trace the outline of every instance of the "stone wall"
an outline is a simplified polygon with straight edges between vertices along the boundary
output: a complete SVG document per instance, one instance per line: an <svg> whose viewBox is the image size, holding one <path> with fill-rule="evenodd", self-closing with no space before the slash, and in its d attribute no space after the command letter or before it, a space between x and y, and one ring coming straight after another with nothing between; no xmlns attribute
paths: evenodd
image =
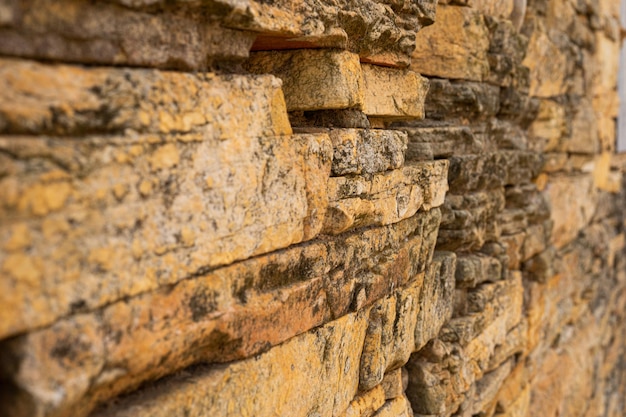
<svg viewBox="0 0 626 417"><path fill-rule="evenodd" d="M276 416L468 416L625 416L626 404L626 176L626 157L615 153L618 63L620 45L619 2L607 0L356 0L0 0L0 415L9 417Z"/></svg>

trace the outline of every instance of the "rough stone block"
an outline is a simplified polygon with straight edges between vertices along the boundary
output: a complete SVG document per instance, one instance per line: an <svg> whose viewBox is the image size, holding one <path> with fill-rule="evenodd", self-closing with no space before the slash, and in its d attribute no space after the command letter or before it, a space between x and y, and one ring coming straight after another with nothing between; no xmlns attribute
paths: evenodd
<svg viewBox="0 0 626 417"><path fill-rule="evenodd" d="M593 188L593 181L590 175L578 175L569 177L561 176L555 176L551 178L544 192L547 200L551 208L551 219L554 223L552 234L552 242L557 248L561 248L574 239L580 230L585 227L593 216L595 196L596 193Z"/></svg>
<svg viewBox="0 0 626 417"><path fill-rule="evenodd" d="M486 241L496 240L500 233L498 225L495 220L498 213L503 210L505 202L503 189L496 189L488 191L459 195L447 194L445 203L442 207L442 221L438 239L438 245L443 250L476 250L481 248Z"/></svg>
<svg viewBox="0 0 626 417"><path fill-rule="evenodd" d="M458 255L455 275L456 283L456 288L472 288L484 282L493 282L501 279L502 267L499 261L495 258L480 254L468 254L466 255Z"/></svg>
<svg viewBox="0 0 626 417"><path fill-rule="evenodd" d="M385 392L382 385L378 385L368 391L358 394L350 403L343 417L359 417L370 416L372 415L385 404Z"/></svg>
<svg viewBox="0 0 626 417"><path fill-rule="evenodd" d="M523 210L528 221L532 223L538 223L547 220L550 216L548 204L543 195L535 184L524 184L507 187L505 191L506 209L519 209Z"/></svg>
<svg viewBox="0 0 626 417"><path fill-rule="evenodd" d="M503 186L506 180L506 167L503 163L503 158L501 153L489 153L487 154L455 156L450 159L450 167L449 176L450 192L457 194L479 190L498 188Z"/></svg>
<svg viewBox="0 0 626 417"><path fill-rule="evenodd" d="M407 362L411 353L415 350L415 331L419 314L420 302L423 279L416 280L409 286L396 291L394 295L377 302L370 311L369 323L364 343L360 366L360 379L359 386L360 390L367 390L380 384L385 385L385 376L390 372L397 370ZM403 392L402 383L398 388Z"/></svg>
<svg viewBox="0 0 626 417"><path fill-rule="evenodd" d="M542 158L533 152L523 151L502 151L498 152L487 152L477 155L466 155L454 156L450 158L450 169L449 174L450 192L458 193L497 188L507 185L516 185L528 183L539 173L542 165Z"/></svg>
<svg viewBox="0 0 626 417"><path fill-rule="evenodd" d="M386 401L385 404L371 417L412 417L413 413L409 401L403 396L390 400Z"/></svg>
<svg viewBox="0 0 626 417"><path fill-rule="evenodd" d="M364 90L365 86L359 56L345 51L321 49L258 52L251 55L245 66L251 72L263 74L270 73L283 80L283 90L288 111L335 109L363 108L364 102Z"/></svg>
<svg viewBox="0 0 626 417"><path fill-rule="evenodd" d="M471 416L482 412L491 414L495 412L496 404L496 397L500 389L504 383L507 377L513 368L513 359L510 360L501 365L496 369L487 373L479 380L475 384L472 388L472 395L469 395L464 403L459 408L459 415L466 416Z"/></svg>
<svg viewBox="0 0 626 417"><path fill-rule="evenodd" d="M530 141L535 142L536 149L544 152L548 152L556 150L561 140L567 132L567 125L565 111L565 107L551 100L541 100L537 117L533 122L529 130Z"/></svg>
<svg viewBox="0 0 626 417"><path fill-rule="evenodd" d="M514 67L520 64L524 57L528 46L528 39L511 20L494 18L486 18L485 22L490 32L489 54L507 58ZM508 0L503 1L493 0L487 0L487 2L492 3L491 8L500 7L507 7ZM521 4L525 4L525 0L514 0L509 3L515 3L514 7L518 9Z"/></svg>
<svg viewBox="0 0 626 417"><path fill-rule="evenodd" d="M570 135L565 137L561 143L560 150L565 152L581 154L597 154L600 150L600 143L598 135L598 126L597 119L590 101L583 97L577 104L574 115L571 122L571 130Z"/></svg>
<svg viewBox="0 0 626 417"><path fill-rule="evenodd" d="M371 118L378 118L386 120L401 120L422 119L424 115L424 102L429 86L428 80L415 72L408 70L401 70L372 65L362 64L364 87L363 112Z"/></svg>
<svg viewBox="0 0 626 417"><path fill-rule="evenodd" d="M530 69L530 95L543 98L547 98L559 96L565 93L569 85L569 76L572 71L572 62L567 53L567 40L562 37L558 37L556 41L550 38L543 27L537 27L533 32L529 40L529 46L523 65Z"/></svg>
<svg viewBox="0 0 626 417"><path fill-rule="evenodd" d="M494 119L487 126L486 133L491 140L495 143L498 149L505 150L527 151L529 147L528 142L527 132L518 125L511 121L506 120Z"/></svg>
<svg viewBox="0 0 626 417"><path fill-rule="evenodd" d="M523 296L521 272L517 271L511 273L512 277L506 280L481 285L475 289L467 292L465 304L454 313L458 315L446 324L439 335L442 340L451 343L458 343L467 348L465 353L472 353L481 357L480 368L484 373L485 369L490 369L490 359L494 352L494 348L504 340L507 333L521 321ZM486 350L481 348L487 346Z"/></svg>
<svg viewBox="0 0 626 417"><path fill-rule="evenodd" d="M329 204L323 229L323 233L336 234L358 227L391 224L412 216L420 209L429 210L442 204L447 190L447 160L427 162L418 162L407 165L400 169L389 171L371 176L332 177L329 181Z"/></svg>
<svg viewBox="0 0 626 417"><path fill-rule="evenodd" d="M489 64L487 60L487 51L489 47L489 33L481 13L466 7L448 6L440 5L437 9L436 20L435 24L420 31L416 37L416 48L413 53L410 68L425 75L443 78L481 81L487 76L489 69Z"/></svg>
<svg viewBox="0 0 626 417"><path fill-rule="evenodd" d="M16 1L3 0L2 5L7 18L0 29L0 52L4 55L90 64L137 66L192 70L205 70L209 66L221 63L240 62L248 56L248 52L256 37L254 33L228 28L220 24L214 4L213 15L202 11L197 5L183 4L146 10L129 9L128 4L119 5L112 1L94 2L83 0L60 0L53 3L37 0ZM217 1L223 5L222 11L227 13L226 8L233 9L231 1ZM242 15L243 9L233 11L232 15ZM231 3L230 7L224 3Z"/></svg>
<svg viewBox="0 0 626 417"><path fill-rule="evenodd" d="M195 133L204 138L224 140L241 136L249 138L290 134L291 130L287 116L280 81L270 76L219 75L211 73L194 74L138 69L88 68L76 66L46 64L5 58L0 60L0 89L3 93L0 103L0 128L2 133L31 134L80 135L105 132L118 133L128 129L141 133L176 134Z"/></svg>
<svg viewBox="0 0 626 417"><path fill-rule="evenodd" d="M452 81L445 79L438 79L434 78L430 80L430 87L425 102L425 115L426 119L441 120L457 118L464 120L479 120L488 119L497 114L500 106L500 89L496 86L474 82Z"/></svg>
<svg viewBox="0 0 626 417"><path fill-rule="evenodd" d="M276 414L309 415L339 415L346 411L357 392L359 360L367 322L367 312L349 315L292 339L261 355L225 366L199 366L160 381L120 400L110 406L95 413L94 417L184 416L189 417L210 415L242 415L271 416Z"/></svg>
<svg viewBox="0 0 626 417"><path fill-rule="evenodd" d="M392 67L406 67L410 62L410 56L415 44L415 33L424 26L431 24L434 20L436 0L420 0L411 2L382 0L337 1L329 0L318 1L312 0L283 3L245 2L247 7L239 6L244 10L253 9L243 19L235 14L235 19L230 19L226 22L227 26L264 32L253 45L253 50L264 50L329 47L346 48L359 55L362 61ZM289 24L290 33L279 27L273 30L263 26L264 22ZM237 5L242 3L229 1Z"/></svg>
<svg viewBox="0 0 626 417"><path fill-rule="evenodd" d="M404 155L407 144L406 134L397 131L371 130L333 129L328 132L333 145L332 175L338 176L352 174L373 174L401 168L404 164Z"/></svg>
<svg viewBox="0 0 626 417"><path fill-rule="evenodd" d="M409 381L406 394L411 404L412 409L416 415L422 416L443 415L451 415L464 400L463 393L470 389L473 382L469 373L459 372L460 368L466 360L464 353L459 347L441 342L435 338L419 352L412 356L407 366Z"/></svg>
<svg viewBox="0 0 626 417"><path fill-rule="evenodd" d="M497 220L502 234L509 235L518 233L524 231L528 226L528 220L526 216L526 212L521 209L506 209L497 215Z"/></svg>
<svg viewBox="0 0 626 417"><path fill-rule="evenodd" d="M386 400L397 398L404 395L405 388L403 383L402 368L398 368L398 369L388 372L384 375L383 380L381 384L383 388L385 395Z"/></svg>
<svg viewBox="0 0 626 417"><path fill-rule="evenodd" d="M525 261L545 250L549 244L552 230L552 221L548 221L538 224L530 225L526 230L526 238L523 244L521 254L521 260Z"/></svg>
<svg viewBox="0 0 626 417"><path fill-rule="evenodd" d="M526 233L519 233L514 235L501 235L500 241L504 244L506 248L506 252L508 260L508 269L514 270L518 270L520 268L522 260L522 248L526 237Z"/></svg>
<svg viewBox="0 0 626 417"><path fill-rule="evenodd" d="M474 137L470 128L466 127L449 126L433 127L405 127L403 126L399 128L408 134L408 145L406 155L406 160L426 160L446 158L455 155L477 151L480 146Z"/></svg>
<svg viewBox="0 0 626 417"><path fill-rule="evenodd" d="M427 342L436 337L443 325L451 318L453 310L454 279L456 264L456 257L454 253L448 252L436 252L431 265L424 280L424 285L420 295L417 322L415 329L415 350L422 348Z"/></svg>
<svg viewBox="0 0 626 417"><path fill-rule="evenodd" d="M509 333L520 321L522 312L523 292L521 274L517 273L513 280L500 282L493 284L486 284L480 292L484 295L491 297L482 312L473 314L464 319L454 319L443 329L441 334L446 342L435 338L420 351L413 355L407 365L409 376L407 395L415 412L420 415L452 415L467 398L472 398L476 392L472 385L487 373L494 370L500 363L494 364L491 360L498 346L504 343ZM472 322L464 324L465 330L459 326L463 320Z"/></svg>

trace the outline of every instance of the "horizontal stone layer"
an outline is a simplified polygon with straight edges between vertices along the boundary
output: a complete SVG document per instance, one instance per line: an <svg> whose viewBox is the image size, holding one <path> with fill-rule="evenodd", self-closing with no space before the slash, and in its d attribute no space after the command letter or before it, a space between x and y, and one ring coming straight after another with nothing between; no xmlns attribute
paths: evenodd
<svg viewBox="0 0 626 417"><path fill-rule="evenodd" d="M433 21L436 1L390 2L380 0L365 0L272 2L249 0L212 0L200 2L176 1L114 1L92 2L84 0L61 0L53 3L37 0L20 1L4 0L0 4L3 8L0 52L6 55L95 64L142 66L191 70L204 70L210 65L241 61L247 57L249 50L333 47L349 49L367 61L385 65L407 67L415 44L415 32Z"/></svg>
<svg viewBox="0 0 626 417"><path fill-rule="evenodd" d="M542 162L541 156L529 151L502 151L484 153L476 155L451 156L450 161L450 168L449 175L450 191L456 194L513 185L527 184L540 173Z"/></svg>
<svg viewBox="0 0 626 417"><path fill-rule="evenodd" d="M50 327L11 339L3 343L1 349L17 362L2 362L2 376L16 392L10 401L10 410L31 409L42 415L61 413L82 415L95 404L138 385L198 362L224 362L252 356L303 332L371 304L414 281L421 287L424 272L432 259L439 218L439 212L434 210L382 229L372 229L305 244L224 267L209 273L114 303L95 311L60 320ZM53 400L48 396L62 386L64 395ZM410 301L416 305L417 293Z"/></svg>
<svg viewBox="0 0 626 417"><path fill-rule="evenodd" d="M383 308L391 313L396 303L388 304L391 300L397 300L402 307L398 312L401 316L387 323L379 341L383 343L386 350L392 352L394 347L411 348L405 344L404 336L412 335L411 326L415 325L414 317L405 310L406 302L413 305L416 299L411 298L420 293L421 281L417 281L407 288L399 289L385 302L327 324L306 334L298 336L275 348L250 360L241 361L224 368L211 369L195 368L179 376L169 378L128 397L93 415L98 417L112 415L156 415L160 412L184 415L202 415L210 411L218 414L235 411L267 415L284 408L293 411L293 405L287 405L289 401L297 401L296 411L304 415L312 409L323 415L338 415L355 416L370 415L396 417L410 414L410 407L404 395L399 369L388 374L396 374L395 383L400 385L391 389L389 378L383 377L381 383L366 391L359 392L356 382L364 377L363 359L373 335L378 333L366 317L380 314L373 311ZM441 261L447 264L452 258L450 253L434 256L439 260L432 266L433 278L450 282L452 268L440 275ZM284 382L279 379L287 377L299 387L305 387L305 391L291 389L279 396L273 394L276 387L284 387ZM227 392L238 392L238 401L226 405L220 400ZM189 403L188 399L199 394L198 389L202 392L202 400ZM337 361L337 367L327 367L328 361ZM305 348L307 360L303 364L301 352ZM428 301L429 294L424 294L419 298ZM278 368L271 364L277 361L283 364ZM361 367L354 367L360 358ZM271 365L271 373L265 370ZM326 395L333 398L324 400ZM424 314L422 320L429 319ZM282 372L283 367L288 374Z"/></svg>
<svg viewBox="0 0 626 417"><path fill-rule="evenodd" d="M446 189L447 161L422 162L370 176L329 177L331 167L368 173L401 163L403 134L383 131L341 130L330 134L354 139L357 147L347 154L338 143L333 158L331 141L326 134L283 136L263 138L234 137L222 140L200 134L120 137L54 138L0 137L0 148L9 156L6 167L14 174L1 180L3 203L0 209L4 220L0 240L0 265L8 279L3 280L6 308L1 334L5 336L49 323L58 317L95 308L106 303L172 283L206 270L313 238L322 230L331 234L357 227L391 224L442 204ZM77 277L76 262L89 266L89 273ZM28 248L29 256L20 251Z"/></svg>
<svg viewBox="0 0 626 417"><path fill-rule="evenodd" d="M140 417L144 416L159 417L189 417L210 415L252 415L259 416L290 415L340 415L347 410L358 390L359 362L367 324L367 310L344 317L292 339L261 355L225 366L212 367L198 366L161 381L119 401L109 407L96 412L92 417Z"/></svg>
<svg viewBox="0 0 626 417"><path fill-rule="evenodd" d="M131 137L94 137L79 139L10 137L0 139L0 148L14 156L9 163L14 175L0 179L2 198L0 244L0 267L3 273L1 303L9 308L3 309L0 335L5 336L50 323L58 317L87 309L175 282L205 270L278 249L313 238L321 229L328 201L326 191L332 156L332 147L327 135L282 136L255 138L237 136L222 140L204 136L142 136Z"/></svg>
<svg viewBox="0 0 626 417"><path fill-rule="evenodd" d="M128 129L141 133L168 134L197 133L208 139L221 140L245 137L250 138L291 134L280 81L269 75L219 75L212 73L186 73L152 70L73 66L0 58L0 87L3 99L0 103L0 133L25 134L82 135L89 133L120 133Z"/></svg>
<svg viewBox="0 0 626 417"><path fill-rule="evenodd" d="M337 109L358 109L370 117L387 120L403 119L420 119L424 117L424 101L428 88L428 81L413 71L388 68L365 63L361 64L358 55L345 51L329 49L303 50L255 52L245 66L249 71L259 74L270 73L283 80L286 103L289 111L307 111Z"/></svg>
<svg viewBox="0 0 626 417"><path fill-rule="evenodd" d="M496 115L500 109L500 88L489 84L466 81L431 78L428 93L425 100L425 118L435 120L449 120L456 119L477 121L478 120L486 120Z"/></svg>

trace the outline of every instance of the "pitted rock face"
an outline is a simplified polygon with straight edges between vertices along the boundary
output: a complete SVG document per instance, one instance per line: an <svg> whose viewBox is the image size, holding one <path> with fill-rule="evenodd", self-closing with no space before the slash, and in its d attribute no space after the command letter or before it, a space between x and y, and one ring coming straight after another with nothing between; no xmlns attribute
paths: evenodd
<svg viewBox="0 0 626 417"><path fill-rule="evenodd" d="M618 1L601 0L242 0L0 0L0 417L292 416L297 417L529 417L537 415L580 417L622 417L626 404L626 222L626 159L615 153L620 38Z"/></svg>

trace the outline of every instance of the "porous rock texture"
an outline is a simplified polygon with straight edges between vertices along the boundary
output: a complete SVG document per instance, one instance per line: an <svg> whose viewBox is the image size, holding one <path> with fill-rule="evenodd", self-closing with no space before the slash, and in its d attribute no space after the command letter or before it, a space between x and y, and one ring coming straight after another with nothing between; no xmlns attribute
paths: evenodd
<svg viewBox="0 0 626 417"><path fill-rule="evenodd" d="M619 2L604 0L61 0L0 0L0 417L224 416L481 417L623 417L626 413L626 158L615 153L619 27Z"/></svg>

